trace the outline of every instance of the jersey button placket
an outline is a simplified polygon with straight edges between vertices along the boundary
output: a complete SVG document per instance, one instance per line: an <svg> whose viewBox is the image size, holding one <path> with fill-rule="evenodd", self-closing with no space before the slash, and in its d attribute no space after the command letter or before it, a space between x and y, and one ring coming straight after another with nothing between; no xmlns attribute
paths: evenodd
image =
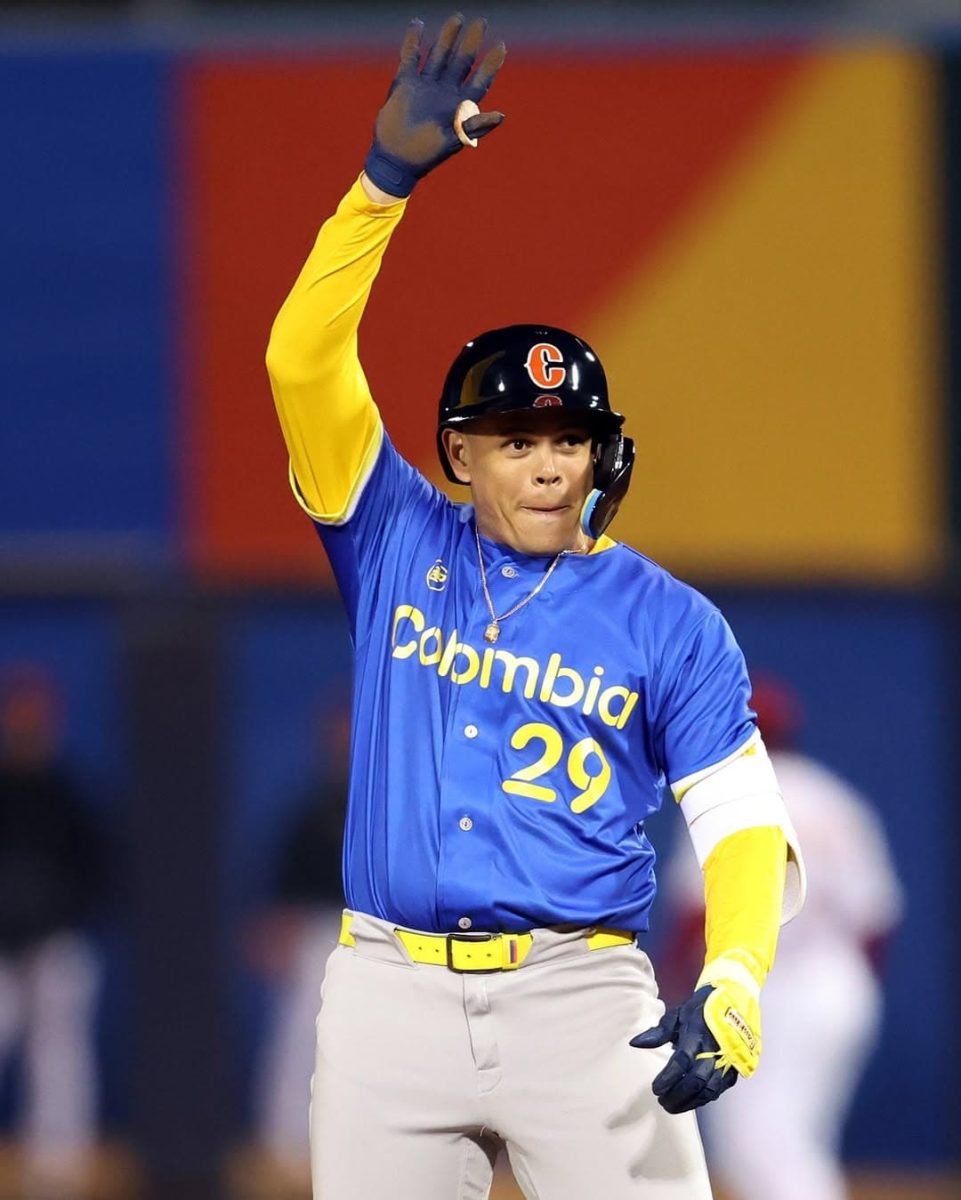
<svg viewBox="0 0 961 1200"><path fill-rule="evenodd" d="M452 687L450 695L449 731L442 762L440 786L440 841L436 892L438 918L448 928L470 929L475 921L482 926L486 892L485 886L490 850L478 824L489 802L489 796L478 795L477 780L486 776L490 769L489 723L478 719L487 712L475 681ZM476 623L482 631L488 619L484 597L480 593L457 622L462 631L472 629ZM480 653L484 644L467 632L460 632L459 638ZM451 675L470 661L466 655L458 655L451 667ZM471 913L467 927L459 924L465 913Z"/></svg>

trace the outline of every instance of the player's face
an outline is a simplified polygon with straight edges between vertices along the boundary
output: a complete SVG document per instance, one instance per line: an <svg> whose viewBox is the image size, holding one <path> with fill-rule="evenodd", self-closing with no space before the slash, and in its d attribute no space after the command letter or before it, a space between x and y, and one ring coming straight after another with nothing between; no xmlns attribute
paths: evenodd
<svg viewBox="0 0 961 1200"><path fill-rule="evenodd" d="M564 549L586 550L590 544L580 529L579 516L593 479L592 439L588 427L564 412L547 409L542 412L523 412L489 417L472 424L469 432L449 430L444 434L449 456L460 479L470 485L480 533L495 541L531 555L553 555Z"/></svg>

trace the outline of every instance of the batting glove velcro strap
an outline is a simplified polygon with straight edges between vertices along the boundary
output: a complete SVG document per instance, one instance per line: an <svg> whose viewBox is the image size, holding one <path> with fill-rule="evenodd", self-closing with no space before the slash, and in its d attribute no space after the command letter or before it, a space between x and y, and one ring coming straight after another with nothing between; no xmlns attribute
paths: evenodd
<svg viewBox="0 0 961 1200"><path fill-rule="evenodd" d="M489 51L474 71L474 67L487 26L483 19L474 20L464 29L464 18L457 13L447 20L421 67L423 21L410 21L402 46L399 67L384 104L376 118L373 142L363 169L372 183L393 196L408 196L417 181L435 167L464 147L453 123L464 100L480 105L507 54L502 42ZM475 111L463 121L462 130L471 140L483 137L503 121L503 113L482 113Z"/></svg>
<svg viewBox="0 0 961 1200"><path fill-rule="evenodd" d="M718 958L704 967L696 986L711 984L713 989L704 1006L704 1019L720 1048L719 1067L733 1066L740 1075L750 1077L757 1068L762 1046L759 998L760 987L752 973L736 959Z"/></svg>
<svg viewBox="0 0 961 1200"><path fill-rule="evenodd" d="M700 988L681 1005L667 1011L657 1025L632 1038L630 1045L639 1048L656 1048L671 1042L675 1049L667 1064L653 1080L652 1089L660 1104L667 1112L675 1114L698 1108L712 1101L735 1084L738 1078L738 1072L722 1060L720 1047L705 1019L705 1006L714 990L709 984Z"/></svg>

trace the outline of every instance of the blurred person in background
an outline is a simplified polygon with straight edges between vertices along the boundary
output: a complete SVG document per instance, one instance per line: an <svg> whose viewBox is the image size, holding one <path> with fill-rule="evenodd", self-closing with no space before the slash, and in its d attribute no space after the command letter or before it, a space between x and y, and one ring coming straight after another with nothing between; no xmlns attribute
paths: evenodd
<svg viewBox="0 0 961 1200"><path fill-rule="evenodd" d="M712 1170L738 1200L846 1200L848 1194L839 1155L842 1131L858 1082L879 1035L882 999L880 971L885 945L900 916L902 898L883 828L871 805L838 775L796 748L804 714L794 690L776 677L757 674L751 702L806 856L808 899L800 916L782 931L775 965L765 990L765 1052L751 1085L734 1089L724 1104L708 1106L699 1117ZM668 893L673 896L677 921L674 938L661 967L666 992L684 992L687 965L703 953L704 908L702 876L688 844L682 844L664 870Z"/></svg>
<svg viewBox="0 0 961 1200"><path fill-rule="evenodd" d="M5 1066L17 1046L23 1049L21 1124L25 1194L32 1200L63 1198L82 1194L97 1126L97 1072L94 1047L94 1023L100 971L96 952L84 929L100 897L105 865L104 847L90 809L70 768L63 760L63 703L57 684L37 666L16 666L0 675L0 1060Z"/></svg>
<svg viewBox="0 0 961 1200"><path fill-rule="evenodd" d="M294 1194L307 1191L309 1184L309 1151L307 1109L314 1066L315 1024L326 961L338 941L344 904L341 863L343 829L346 807L350 730L349 715L349 685L345 684L342 703L326 703L318 713L316 744L318 751L310 780L298 802L278 859L271 907L256 916L248 932L248 955L252 968L277 987L279 992L259 1071L256 1102L256 1132L265 1170L271 1175L275 1186Z"/></svg>

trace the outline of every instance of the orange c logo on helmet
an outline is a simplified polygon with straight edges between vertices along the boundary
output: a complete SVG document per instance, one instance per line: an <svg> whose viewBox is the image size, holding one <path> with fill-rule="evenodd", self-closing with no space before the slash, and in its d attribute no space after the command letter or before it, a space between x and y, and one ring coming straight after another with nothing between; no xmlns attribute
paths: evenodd
<svg viewBox="0 0 961 1200"><path fill-rule="evenodd" d="M538 343L530 348L524 367L535 386L546 389L560 387L566 378L567 370L563 365L563 355L557 347L550 343Z"/></svg>

